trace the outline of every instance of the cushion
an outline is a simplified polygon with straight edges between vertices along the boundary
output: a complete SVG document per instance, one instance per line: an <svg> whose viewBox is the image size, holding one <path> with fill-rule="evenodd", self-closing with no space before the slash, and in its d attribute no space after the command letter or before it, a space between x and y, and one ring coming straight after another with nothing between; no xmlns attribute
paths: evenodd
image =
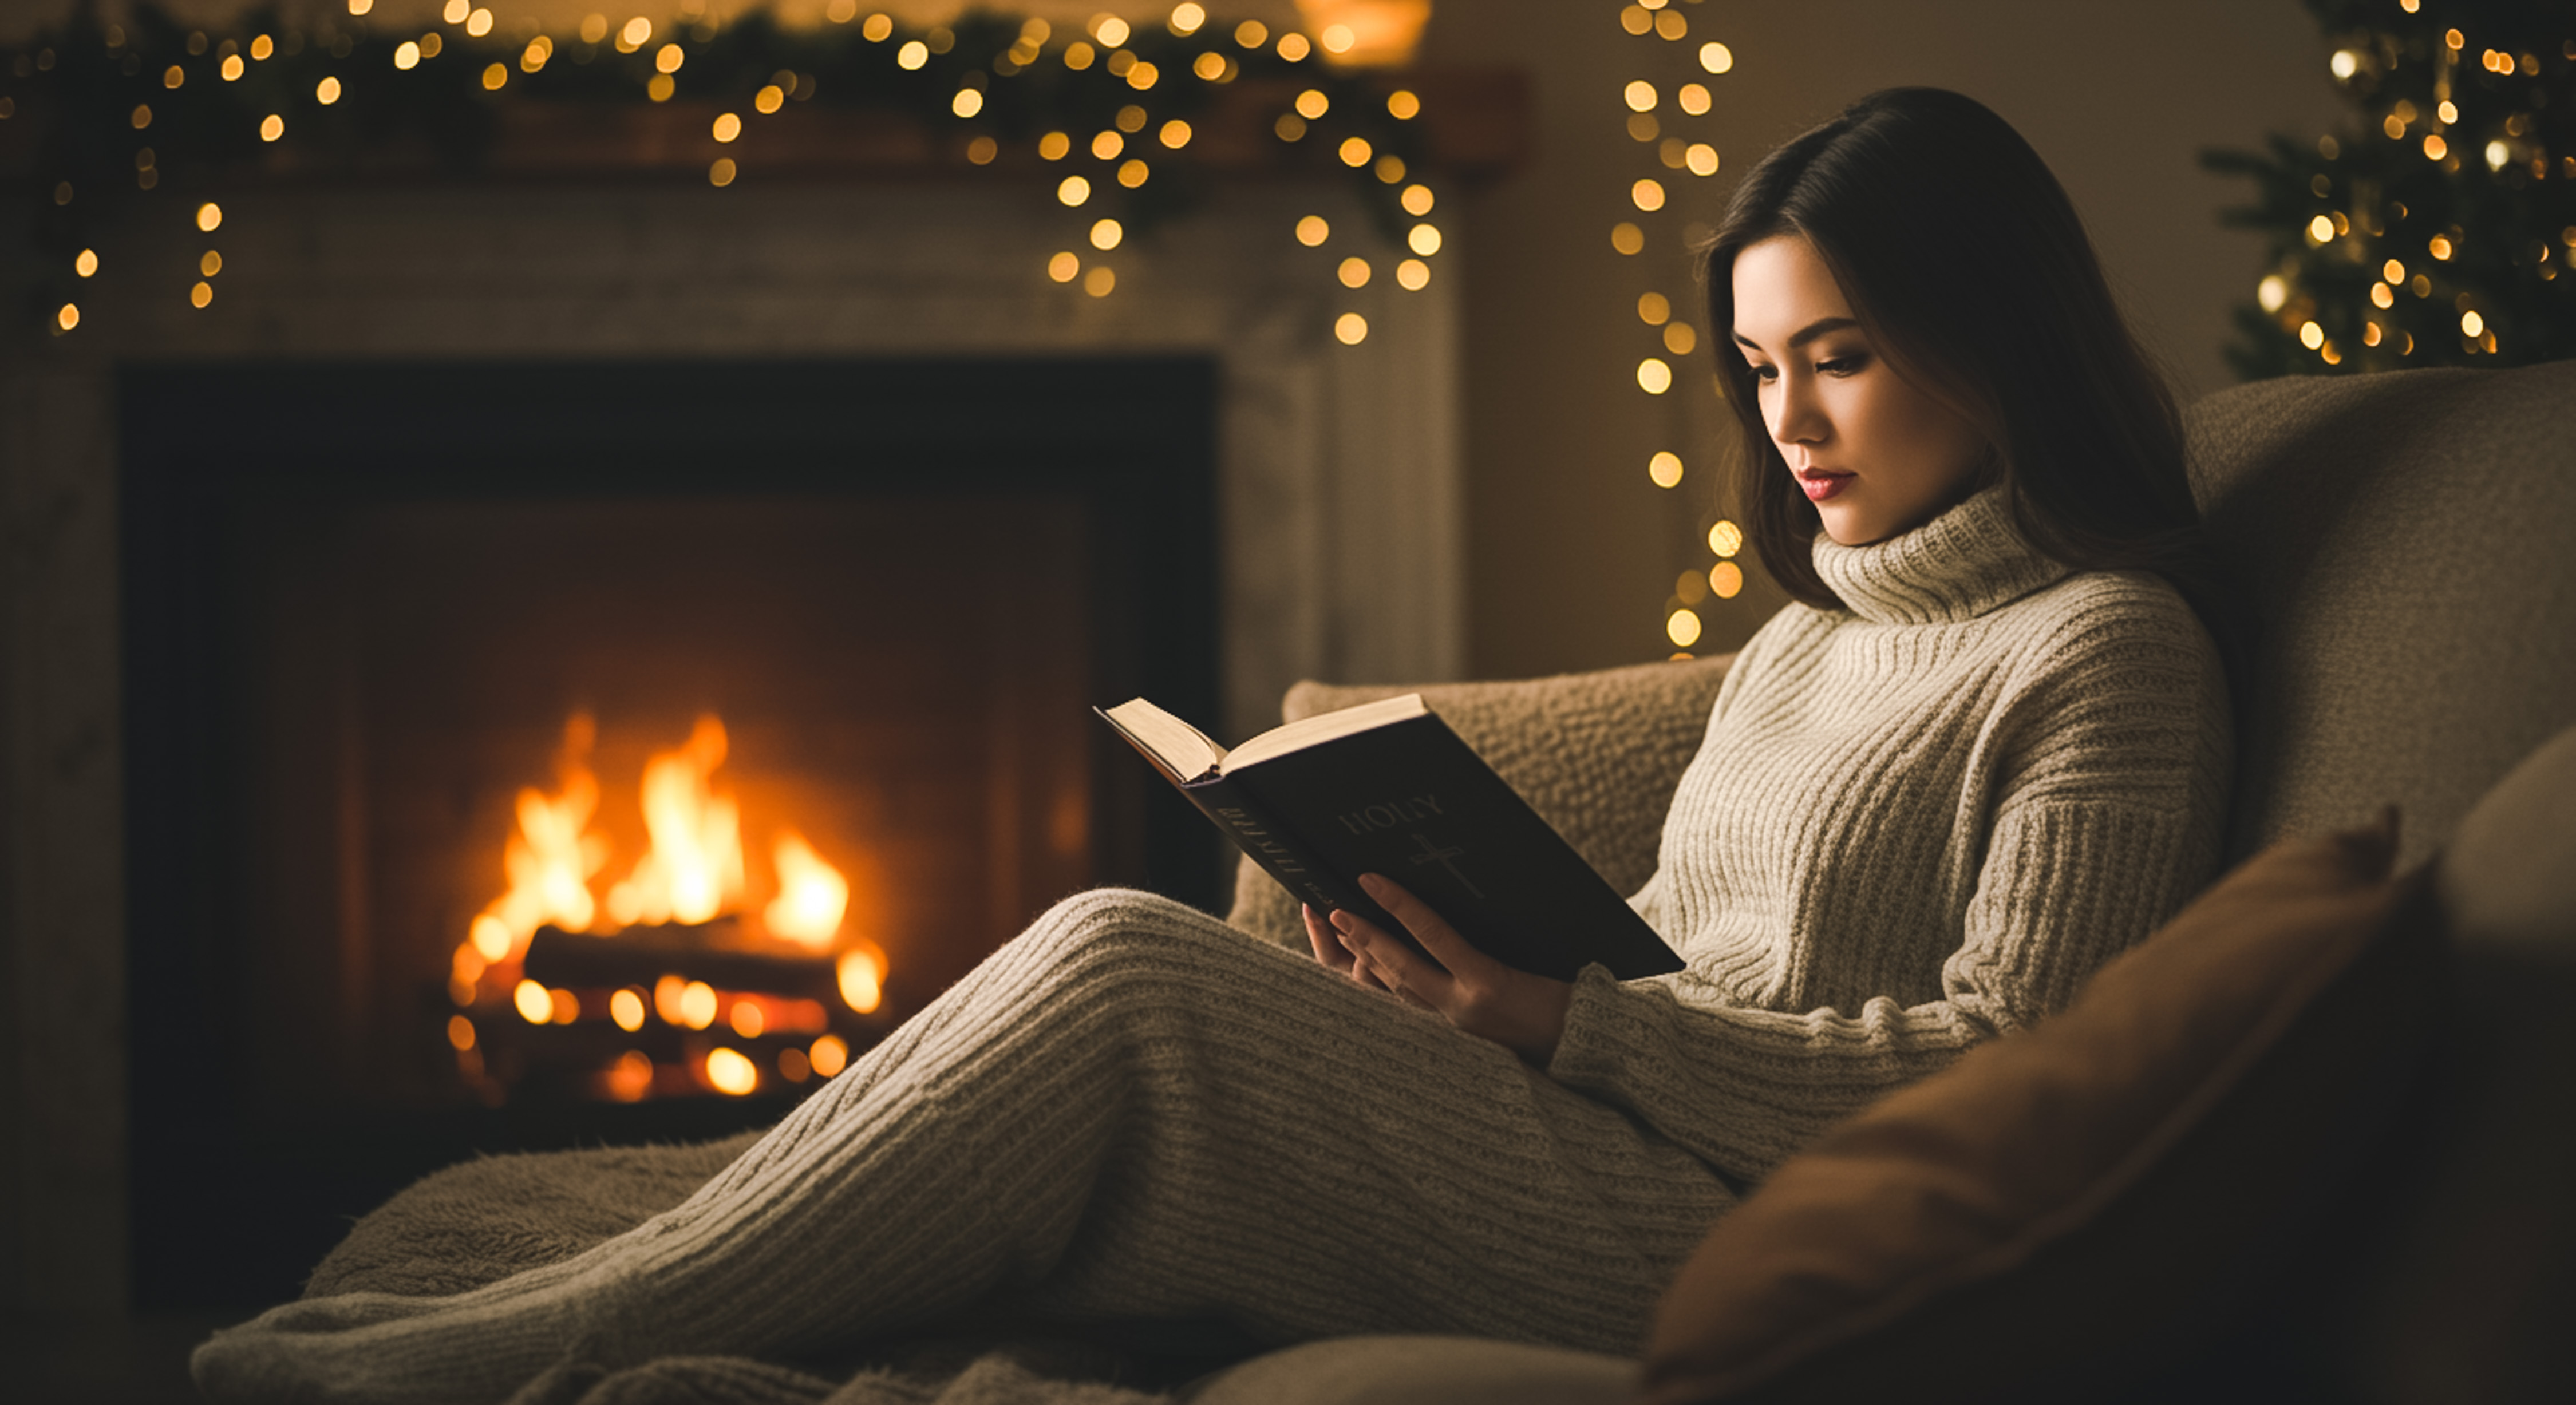
<svg viewBox="0 0 2576 1405"><path fill-rule="evenodd" d="M2279 837L2320 832L2391 799L2404 807L2409 865L2443 843L2479 797L2532 749L2576 719L2576 559L2565 540L2576 513L2576 360L2501 370L2428 369L2353 376L2291 376L2227 388L2185 410L2194 485L2214 545L2233 575L2230 609L2251 628L2246 666L2232 678L2242 700L2228 855L2238 859Z"/></svg>
<svg viewBox="0 0 2576 1405"><path fill-rule="evenodd" d="M1531 680L1411 686L1332 686L1309 681L1294 685L1283 702L1286 721L1415 691L1619 892L1632 892L1654 871L1663 818L1681 776L1704 735L1711 706L1733 655L1709 659L1649 664ZM1301 952L1308 945L1295 899L1248 858L1240 864L1230 923Z"/></svg>
<svg viewBox="0 0 2576 1405"><path fill-rule="evenodd" d="M2564 1401L2576 1371L2576 1197L2576 963L2576 728L2543 745L2478 802L2436 863L2436 875L2457 955L2451 1027L2434 1102L2442 1115L2390 1174L2411 1191L2392 1203L2325 1352L2348 1398L2465 1405Z"/></svg>
<svg viewBox="0 0 2576 1405"><path fill-rule="evenodd" d="M2277 845L2239 867L2143 943L2101 969L2067 1009L2030 1032L1983 1044L1948 1070L1864 1110L1785 1163L1711 1233L1666 1294L1653 1331L1647 1375L1651 1401L2052 1400L2108 1398L2112 1385L2205 1355L2316 1243L2318 1226L2385 1142L2425 1051L2424 993L2438 984L2444 951L2427 881L2385 878L2396 844L2393 816L2379 827Z"/></svg>

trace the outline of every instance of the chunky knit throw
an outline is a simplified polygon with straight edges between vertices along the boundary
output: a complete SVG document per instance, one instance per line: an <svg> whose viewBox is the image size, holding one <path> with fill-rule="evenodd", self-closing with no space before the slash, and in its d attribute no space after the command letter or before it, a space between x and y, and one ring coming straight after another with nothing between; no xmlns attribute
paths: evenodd
<svg viewBox="0 0 2576 1405"><path fill-rule="evenodd" d="M1097 891L1059 904L675 1208L570 1259L448 1297L341 1294L280 1307L201 1346L195 1374L214 1401L550 1402L639 1361L684 1355L802 1359L958 1316L1057 1323L1221 1317L1271 1342L1368 1332L1447 1332L1633 1352L1661 1287L1735 1193L1839 1114L2061 1004L2086 973L2178 907L2214 864L2226 756L2223 693L2213 652L2177 596L2145 577L2067 574L2031 554L1988 493L1885 545L1817 551L1848 611L1784 610L1739 657L1671 809L1658 872L1634 900L1691 964L1682 974L1624 986L1586 971L1556 1060L1545 1070L1183 906L1139 892Z"/></svg>

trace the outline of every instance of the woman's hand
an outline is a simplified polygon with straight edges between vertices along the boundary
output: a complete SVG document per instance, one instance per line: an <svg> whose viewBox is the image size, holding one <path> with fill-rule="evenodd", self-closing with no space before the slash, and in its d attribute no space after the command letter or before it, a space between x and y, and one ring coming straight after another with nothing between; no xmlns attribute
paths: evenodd
<svg viewBox="0 0 2576 1405"><path fill-rule="evenodd" d="M1359 880L1369 896L1402 924L1435 960L1427 962L1405 945L1349 911L1333 911L1328 925L1308 906L1303 915L1317 960L1362 984L1391 991L1409 1003L1441 1014L1462 1030L1505 1046L1533 1065L1542 1067L1551 1059L1561 1037L1571 999L1572 985L1510 968L1476 950L1425 904L1391 880L1370 873Z"/></svg>

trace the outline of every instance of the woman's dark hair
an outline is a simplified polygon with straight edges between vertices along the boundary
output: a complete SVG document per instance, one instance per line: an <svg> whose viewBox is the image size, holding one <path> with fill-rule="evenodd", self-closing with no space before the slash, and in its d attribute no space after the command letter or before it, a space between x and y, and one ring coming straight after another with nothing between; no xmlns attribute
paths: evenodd
<svg viewBox="0 0 2576 1405"><path fill-rule="evenodd" d="M2187 479L2179 410L2160 373L2126 328L2074 206L2039 156L2009 124L1975 100L1946 90L1915 87L1877 91L1766 156L1741 181L1701 262L1719 371L1744 442L1741 508L1756 555L1793 598L1825 608L1842 603L1817 575L1811 555L1821 516L1799 490L1764 425L1751 368L1734 349L1733 261L1744 247L1778 235L1803 236L1832 272L1856 317L1895 370L1964 415L1995 447L1989 474L2005 484L2015 525L2037 551L2077 569L2146 569L2167 576L2210 621L2207 557Z"/></svg>

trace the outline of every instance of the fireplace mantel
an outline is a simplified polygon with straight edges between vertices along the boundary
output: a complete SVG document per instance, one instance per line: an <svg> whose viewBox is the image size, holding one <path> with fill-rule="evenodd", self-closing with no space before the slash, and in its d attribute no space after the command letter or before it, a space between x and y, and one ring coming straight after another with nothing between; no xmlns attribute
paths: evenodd
<svg viewBox="0 0 2576 1405"><path fill-rule="evenodd" d="M130 227L99 248L107 269L76 333L0 361L0 499L10 575L0 666L5 672L8 1047L0 1105L19 1151L0 1175L11 1306L118 1318L127 1305L125 1148L126 1066L115 375L122 366L254 359L571 360L1191 353L1218 363L1223 729L1239 736L1272 722L1285 685L1305 675L1356 681L1455 677L1464 659L1456 265L1468 241L1452 206L1437 216L1448 239L1427 290L1405 293L1386 274L1400 256L1340 180L1281 175L1218 183L1204 206L1107 257L1120 281L1105 299L1048 279L1048 255L1084 244L1089 220L1033 181L768 179L753 162L732 189L671 180L336 183L262 179L225 192L221 234ZM199 252L223 251L211 308L188 304ZM1381 271L1363 290L1344 289L1332 270L1355 253ZM1303 248L1290 231L1310 213L1332 222L1325 247ZM1369 320L1365 342L1339 345L1334 319L1354 310ZM257 440L260 423L214 421L203 434Z"/></svg>

